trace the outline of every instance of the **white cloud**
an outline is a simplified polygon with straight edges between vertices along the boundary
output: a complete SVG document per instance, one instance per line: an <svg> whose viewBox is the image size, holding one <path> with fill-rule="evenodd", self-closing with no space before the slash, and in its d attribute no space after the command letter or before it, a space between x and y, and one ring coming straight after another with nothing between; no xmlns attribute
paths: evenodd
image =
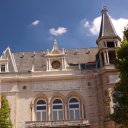
<svg viewBox="0 0 128 128"><path fill-rule="evenodd" d="M116 30L117 34L123 39L123 35L124 27L126 27L128 24L128 19L120 18L118 19L112 19L112 21Z"/></svg>
<svg viewBox="0 0 128 128"><path fill-rule="evenodd" d="M32 26L36 26L41 22L39 20L36 20L32 22L31 24Z"/></svg>
<svg viewBox="0 0 128 128"><path fill-rule="evenodd" d="M100 34L99 33L101 20L101 17L98 17L94 19L89 28L89 31L94 35Z"/></svg>
<svg viewBox="0 0 128 128"><path fill-rule="evenodd" d="M58 36L63 34L67 32L67 28L63 27L58 27L57 29L53 28L49 29L49 33L54 36Z"/></svg>
<svg viewBox="0 0 128 128"><path fill-rule="evenodd" d="M80 22L85 26L83 27L88 28L90 26L88 21L85 19L84 19Z"/></svg>
<svg viewBox="0 0 128 128"><path fill-rule="evenodd" d="M84 19L85 20L81 20L86 22L82 22L83 26L87 29L89 30L92 35L98 35L99 34L101 19L101 17L98 17L94 19L91 23L88 21ZM125 26L128 25L128 19L123 18L115 19L111 17L112 22L117 33L122 39L123 37L123 31Z"/></svg>

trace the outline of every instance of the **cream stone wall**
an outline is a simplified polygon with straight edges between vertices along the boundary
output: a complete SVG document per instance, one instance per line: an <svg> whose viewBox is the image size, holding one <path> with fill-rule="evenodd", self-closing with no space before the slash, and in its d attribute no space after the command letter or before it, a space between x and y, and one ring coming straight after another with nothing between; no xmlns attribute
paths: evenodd
<svg viewBox="0 0 128 128"><path fill-rule="evenodd" d="M100 84L98 75L93 75L88 74L90 75L86 75L86 78L76 78L68 79L48 80L29 80L29 79L24 81L22 80L14 81L10 81L2 83L2 92L7 98L9 102L9 104L11 108L11 118L13 125L14 128L21 128L25 127L25 121L36 121L35 112L35 105L34 107L35 100L42 97L43 98L48 102L48 106L50 106L51 102L54 97L59 97L63 99L66 110L68 110L68 104L67 104L70 97L73 96L77 97L80 99L81 107L81 114L82 112L81 118L85 118L96 128L98 128L100 124L101 128L102 128L103 118L101 106L102 104L102 100ZM69 113L65 112L65 118L68 119L68 114ZM48 108L51 109L51 107ZM50 119L51 118L47 119L50 120Z"/></svg>

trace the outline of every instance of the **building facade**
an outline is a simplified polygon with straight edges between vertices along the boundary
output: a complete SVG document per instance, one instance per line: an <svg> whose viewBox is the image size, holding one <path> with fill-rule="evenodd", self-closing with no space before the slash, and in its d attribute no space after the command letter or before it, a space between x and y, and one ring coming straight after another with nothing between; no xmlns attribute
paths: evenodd
<svg viewBox="0 0 128 128"><path fill-rule="evenodd" d="M102 9L102 16L100 29L99 36L96 42L98 46L97 48L65 49L59 49L57 41L55 39L52 50L41 51L27 52L12 52L9 47L2 53L0 60L0 72L1 90L1 94L8 99L11 110L11 119L13 124L13 128L30 128L61 127L65 128L69 127L78 128L115 128L115 124L109 119L109 114L113 112L112 108L113 106L113 101L111 97L114 84L118 79L118 73L114 67L113 63L116 56L115 48L120 46L121 39L116 33L106 8Z"/></svg>

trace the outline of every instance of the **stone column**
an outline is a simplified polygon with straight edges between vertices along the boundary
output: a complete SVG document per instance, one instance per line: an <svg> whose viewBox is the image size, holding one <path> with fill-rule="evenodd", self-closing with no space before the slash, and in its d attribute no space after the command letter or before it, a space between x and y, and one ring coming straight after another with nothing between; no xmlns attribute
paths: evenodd
<svg viewBox="0 0 128 128"><path fill-rule="evenodd" d="M62 57L62 71L64 68L64 59Z"/></svg>
<svg viewBox="0 0 128 128"><path fill-rule="evenodd" d="M32 117L31 116L32 121L35 121L35 115L34 108L34 104L32 103L30 107L31 107L31 115Z"/></svg>
<svg viewBox="0 0 128 128"><path fill-rule="evenodd" d="M103 52L104 58L104 64L106 65L107 64L106 59L106 52Z"/></svg>
<svg viewBox="0 0 128 128"><path fill-rule="evenodd" d="M48 59L46 60L47 72L49 70L49 66Z"/></svg>
<svg viewBox="0 0 128 128"><path fill-rule="evenodd" d="M8 63L7 61L7 64L5 66L5 71L9 72Z"/></svg>
<svg viewBox="0 0 128 128"><path fill-rule="evenodd" d="M85 116L85 112L83 108L85 106L82 104L80 104L81 106L80 110L81 109L80 113L81 111L80 115L81 113L81 117L83 120Z"/></svg>
<svg viewBox="0 0 128 128"><path fill-rule="evenodd" d="M50 58L48 59L49 71L51 70L51 65Z"/></svg>
<svg viewBox="0 0 128 128"><path fill-rule="evenodd" d="M107 56L107 60L108 64L110 64L109 60L108 49L106 52Z"/></svg>
<svg viewBox="0 0 128 128"><path fill-rule="evenodd" d="M48 118L47 117L48 121L51 121L52 120L51 115L51 110L50 99L48 102L48 116L47 114Z"/></svg>
<svg viewBox="0 0 128 128"><path fill-rule="evenodd" d="M100 53L99 56L101 68L103 65L103 61Z"/></svg>
<svg viewBox="0 0 128 128"><path fill-rule="evenodd" d="M64 115L64 120L68 120L68 108L67 103L64 103L64 113L65 117Z"/></svg>
<svg viewBox="0 0 128 128"><path fill-rule="evenodd" d="M64 69L66 69L66 58L64 56Z"/></svg>

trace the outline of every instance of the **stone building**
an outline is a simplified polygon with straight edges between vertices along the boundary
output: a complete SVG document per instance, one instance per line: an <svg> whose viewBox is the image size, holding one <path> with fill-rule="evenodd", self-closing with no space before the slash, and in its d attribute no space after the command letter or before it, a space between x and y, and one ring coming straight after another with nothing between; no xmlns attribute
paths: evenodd
<svg viewBox="0 0 128 128"><path fill-rule="evenodd" d="M111 97L113 87L115 83L118 78L118 74L113 64L114 60L116 57L115 48L120 46L121 39L116 33L106 8L102 9L102 16L100 30L98 39L96 41L98 47L94 48L68 49L60 49L56 40L54 42L52 50L41 51L27 52L12 52L9 47L4 51L0 58L0 72L1 90L1 94L8 99L11 110L11 119L13 124L13 128L43 128L47 127L80 128L115 128L114 123L110 120L109 115L112 111L113 101Z"/></svg>

